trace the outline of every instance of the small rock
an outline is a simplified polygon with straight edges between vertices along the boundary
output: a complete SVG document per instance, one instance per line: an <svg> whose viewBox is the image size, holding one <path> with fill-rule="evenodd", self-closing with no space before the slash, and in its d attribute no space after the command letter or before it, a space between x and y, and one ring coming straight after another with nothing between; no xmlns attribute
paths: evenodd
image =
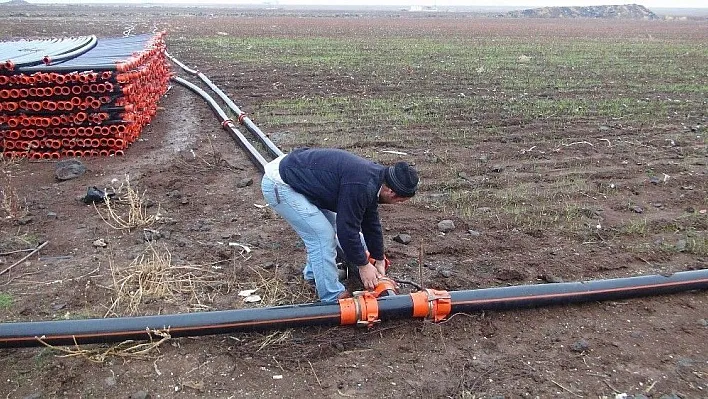
<svg viewBox="0 0 708 399"><path fill-rule="evenodd" d="M87 204L92 204L105 202L107 197L108 199L115 197L115 193L109 194L95 186L87 187L87 191L86 195L81 198L81 201Z"/></svg>
<svg viewBox="0 0 708 399"><path fill-rule="evenodd" d="M664 394L659 397L659 399L681 399L681 397L676 394L672 393L670 394Z"/></svg>
<svg viewBox="0 0 708 399"><path fill-rule="evenodd" d="M43 396L43 394L39 392L22 397L24 398L22 399L41 399Z"/></svg>
<svg viewBox="0 0 708 399"><path fill-rule="evenodd" d="M588 350L590 346L588 342L584 339L580 339L571 345L570 348L573 352L584 352Z"/></svg>
<svg viewBox="0 0 708 399"><path fill-rule="evenodd" d="M18 219L17 219L16 223L19 225L26 225L32 222L33 221L33 217L31 216L24 216Z"/></svg>
<svg viewBox="0 0 708 399"><path fill-rule="evenodd" d="M455 225L453 221L451 220L443 220L439 222L437 226L439 230L440 231L444 233L448 233L454 230L455 229Z"/></svg>
<svg viewBox="0 0 708 399"><path fill-rule="evenodd" d="M410 243L412 239L410 235L401 233L393 237L392 240L399 243L406 245Z"/></svg>
<svg viewBox="0 0 708 399"><path fill-rule="evenodd" d="M53 303L51 304L51 308L53 311L57 311L65 308L66 307L66 303Z"/></svg>
<svg viewBox="0 0 708 399"><path fill-rule="evenodd" d="M274 262L267 262L267 263L263 265L263 268L267 270L273 269L276 265Z"/></svg>
<svg viewBox="0 0 708 399"><path fill-rule="evenodd" d="M676 251L681 252L685 252L687 248L687 241L682 239L680 240L678 240L675 246Z"/></svg>
<svg viewBox="0 0 708 399"><path fill-rule="evenodd" d="M107 244L104 239L100 238L95 240L94 240L92 244L95 247L106 247L107 245Z"/></svg>
<svg viewBox="0 0 708 399"><path fill-rule="evenodd" d="M50 219L55 219L57 218L57 214L54 212L48 212L46 215L47 218Z"/></svg>
<svg viewBox="0 0 708 399"><path fill-rule="evenodd" d="M474 237L477 237L481 235L481 233L477 231L473 230L468 230L468 234Z"/></svg>
<svg viewBox="0 0 708 399"><path fill-rule="evenodd" d="M498 165L493 165L490 170L495 173L501 173L503 170L504 172L504 166L500 165L496 164Z"/></svg>
<svg viewBox="0 0 708 399"><path fill-rule="evenodd" d="M152 242L162 238L162 235L160 231L151 229L143 229L143 237L142 237L144 242Z"/></svg>
<svg viewBox="0 0 708 399"><path fill-rule="evenodd" d="M563 281L564 280L560 277L552 275L547 275L543 274L545 275L540 276L540 279L548 283L562 283Z"/></svg>
<svg viewBox="0 0 708 399"><path fill-rule="evenodd" d="M445 278L448 278L452 276L452 271L447 269L442 269L438 270L439 275Z"/></svg>
<svg viewBox="0 0 708 399"><path fill-rule="evenodd" d="M184 197L180 199L180 203L181 205L185 205L189 204L189 200L185 197Z"/></svg>
<svg viewBox="0 0 708 399"><path fill-rule="evenodd" d="M252 185L253 183L253 179L249 177L250 178L244 178L237 182L236 186L239 188L244 188Z"/></svg>
<svg viewBox="0 0 708 399"><path fill-rule="evenodd" d="M104 379L104 383L108 386L110 387L115 386L117 382L116 381L115 377L111 376L112 377L107 377Z"/></svg>
<svg viewBox="0 0 708 399"><path fill-rule="evenodd" d="M634 394L636 395L629 396L628 399L649 399L646 395L642 394Z"/></svg>
<svg viewBox="0 0 708 399"><path fill-rule="evenodd" d="M607 131L611 130L610 126L602 125L598 127L599 131Z"/></svg>
<svg viewBox="0 0 708 399"><path fill-rule="evenodd" d="M708 327L708 319L699 319L698 323L702 326L704 327Z"/></svg>
<svg viewBox="0 0 708 399"><path fill-rule="evenodd" d="M477 212L484 213L489 213L493 210L489 207L480 207L476 209L479 211Z"/></svg>
<svg viewBox="0 0 708 399"><path fill-rule="evenodd" d="M644 210L640 206L634 205L630 207L630 211L631 209L633 212L641 214Z"/></svg>
<svg viewBox="0 0 708 399"><path fill-rule="evenodd" d="M79 160L75 159L69 159L57 162L55 169L55 175L57 179L61 181L73 179L78 177L85 173L86 167Z"/></svg>
<svg viewBox="0 0 708 399"><path fill-rule="evenodd" d="M129 399L149 399L150 397L149 393L145 391L137 391L129 396Z"/></svg>
<svg viewBox="0 0 708 399"><path fill-rule="evenodd" d="M649 180L650 183L653 184L657 185L658 184L661 182L661 179L657 177L650 177Z"/></svg>
<svg viewBox="0 0 708 399"><path fill-rule="evenodd" d="M182 197L182 196L181 192L177 190L174 190L169 192L165 195L169 197L178 199Z"/></svg>

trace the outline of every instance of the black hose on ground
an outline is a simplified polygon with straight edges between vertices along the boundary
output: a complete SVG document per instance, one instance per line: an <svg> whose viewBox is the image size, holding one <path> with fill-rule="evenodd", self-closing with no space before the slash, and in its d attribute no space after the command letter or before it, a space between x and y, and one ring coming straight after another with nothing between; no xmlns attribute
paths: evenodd
<svg viewBox="0 0 708 399"><path fill-rule="evenodd" d="M284 154L246 115L231 99L204 74L197 70L191 69L168 53L166 53L166 56L186 72L200 78L210 89L214 91L237 116L239 122L245 126L247 130L253 134L259 142L263 144L271 156L276 157L280 156Z"/></svg>
<svg viewBox="0 0 708 399"><path fill-rule="evenodd" d="M168 333L172 337L192 336L302 327L315 325L324 326L359 324L371 326L375 321L411 318L427 318L439 321L458 313L466 313L487 310L502 310L630 298L708 289L708 269L674 273L670 275L653 275L590 281L504 287L451 292L428 290L402 295L396 295L374 298L369 294L341 300L337 303L319 303L247 309L136 317L30 322L0 323L0 348L39 346L45 343L51 345L66 345L116 342L130 339L141 340L160 337L160 333Z"/></svg>
<svg viewBox="0 0 708 399"><path fill-rule="evenodd" d="M223 127L230 132L233 137L251 159L254 164L258 167L261 173L262 173L267 162L258 151L235 127L234 123L226 114L210 95L195 85L177 76L173 76L171 79L187 88L200 96L207 101L207 102L220 119Z"/></svg>

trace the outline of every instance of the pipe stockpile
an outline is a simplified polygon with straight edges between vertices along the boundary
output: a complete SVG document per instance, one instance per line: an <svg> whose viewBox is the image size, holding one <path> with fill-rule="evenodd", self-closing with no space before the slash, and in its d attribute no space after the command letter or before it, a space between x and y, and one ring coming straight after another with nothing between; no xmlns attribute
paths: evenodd
<svg viewBox="0 0 708 399"><path fill-rule="evenodd" d="M138 138L143 128L155 115L159 98L167 91L170 75L170 69L165 57L164 33L115 38L99 39L94 36L71 39L36 40L11 42L0 42L0 150L7 157L27 157L35 159L51 159L76 156L119 155Z"/></svg>

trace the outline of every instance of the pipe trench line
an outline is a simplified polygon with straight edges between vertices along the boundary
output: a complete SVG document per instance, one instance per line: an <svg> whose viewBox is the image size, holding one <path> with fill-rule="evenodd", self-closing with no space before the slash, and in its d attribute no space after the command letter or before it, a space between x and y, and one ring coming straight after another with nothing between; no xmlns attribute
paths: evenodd
<svg viewBox="0 0 708 399"><path fill-rule="evenodd" d="M259 152L236 128L235 130L233 123L223 110L209 94L192 83L182 78L174 76L171 79L190 90L204 99L221 120L222 127L229 131L237 142L247 154L258 169L263 172L264 168L267 163L265 159Z"/></svg>
<svg viewBox="0 0 708 399"><path fill-rule="evenodd" d="M268 153L273 157L277 157L284 154L252 121L229 97L204 74L197 70L191 69L181 62L172 56L167 52L165 52L166 57L176 64L186 72L192 75L199 77L211 90L215 92L236 116L239 123L245 126L248 131L253 134L260 143L265 146Z"/></svg>

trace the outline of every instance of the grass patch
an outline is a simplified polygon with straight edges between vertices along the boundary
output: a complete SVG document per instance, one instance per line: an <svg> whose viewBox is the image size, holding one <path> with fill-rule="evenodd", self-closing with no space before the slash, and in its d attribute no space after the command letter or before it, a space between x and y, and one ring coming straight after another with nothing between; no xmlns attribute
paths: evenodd
<svg viewBox="0 0 708 399"><path fill-rule="evenodd" d="M0 309L3 310L9 310L13 303L13 296L7 293L0 293Z"/></svg>

